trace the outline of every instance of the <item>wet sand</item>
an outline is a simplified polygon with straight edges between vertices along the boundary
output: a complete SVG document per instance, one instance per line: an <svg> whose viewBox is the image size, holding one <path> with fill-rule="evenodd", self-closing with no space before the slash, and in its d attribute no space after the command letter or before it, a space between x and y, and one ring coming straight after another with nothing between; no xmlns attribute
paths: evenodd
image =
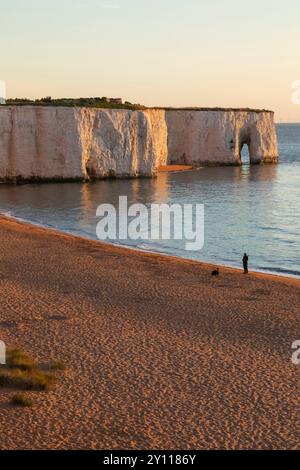
<svg viewBox="0 0 300 470"><path fill-rule="evenodd" d="M43 364L51 359L61 359L68 368L54 390L49 392L29 392L36 405L31 409L13 408L7 405L12 392L0 389L0 449L268 449L300 449L300 367L291 363L291 343L300 337L300 281L260 274L244 276L239 270L221 268L220 278L211 278L211 266L199 263L132 251L37 228L0 217L0 338L10 347L19 347L29 352Z"/></svg>
<svg viewBox="0 0 300 470"><path fill-rule="evenodd" d="M164 165L166 166L161 166L158 170L158 172L162 173L165 172L176 172L189 171L193 171L194 169L194 167L193 166L185 165Z"/></svg>

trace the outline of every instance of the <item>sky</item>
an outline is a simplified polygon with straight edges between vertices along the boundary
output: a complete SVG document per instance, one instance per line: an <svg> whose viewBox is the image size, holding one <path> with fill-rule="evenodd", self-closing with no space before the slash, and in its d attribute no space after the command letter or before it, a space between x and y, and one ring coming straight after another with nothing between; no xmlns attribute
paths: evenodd
<svg viewBox="0 0 300 470"><path fill-rule="evenodd" d="M0 79L6 81L7 97L20 97L39 98L44 96L63 97L111 96L150 106L199 106L244 107L265 108L275 110L277 122L300 122L300 104L292 104L292 84L300 78L300 0L253 0L244 2L234 0L0 0L1 16L0 41L1 46Z"/></svg>

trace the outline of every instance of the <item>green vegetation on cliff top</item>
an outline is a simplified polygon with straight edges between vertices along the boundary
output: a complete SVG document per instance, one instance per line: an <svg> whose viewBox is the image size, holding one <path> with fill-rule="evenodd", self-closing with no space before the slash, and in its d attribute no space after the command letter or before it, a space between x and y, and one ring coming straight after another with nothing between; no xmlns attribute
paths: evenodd
<svg viewBox="0 0 300 470"><path fill-rule="evenodd" d="M47 106L70 107L88 107L99 108L120 109L141 110L146 108L141 105L137 104L133 104L128 102L123 103L119 102L115 102L115 100L111 100L107 98L93 97L95 98L64 98L54 99L49 96L44 98L33 100L25 98L21 98L9 99L6 100L6 106Z"/></svg>
<svg viewBox="0 0 300 470"><path fill-rule="evenodd" d="M169 107L149 107L139 104L134 104L127 101L123 102L116 100L103 97L79 98L61 98L55 99L50 97L33 100L25 98L6 99L6 104L0 105L1 106L46 106L69 107L88 107L93 108L116 109L139 110L153 109L170 110L199 111L240 111L255 112L259 113L264 112L272 112L272 111L264 109L239 108L205 107L183 107L179 108Z"/></svg>

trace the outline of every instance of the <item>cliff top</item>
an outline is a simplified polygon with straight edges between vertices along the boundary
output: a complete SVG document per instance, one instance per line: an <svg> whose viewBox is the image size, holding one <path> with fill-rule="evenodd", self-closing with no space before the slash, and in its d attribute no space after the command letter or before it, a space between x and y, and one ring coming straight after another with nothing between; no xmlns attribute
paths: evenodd
<svg viewBox="0 0 300 470"><path fill-rule="evenodd" d="M153 107L147 107L143 105L131 103L127 101L123 103L121 99L105 98L81 98L75 99L71 98L53 99L51 97L47 97L36 100L32 100L25 98L8 99L5 104L1 104L0 107L11 106L38 106L71 107L83 107L92 108L111 109L142 110L153 109L171 111L220 111L243 112L251 112L262 113L264 112L273 113L273 111L265 109L239 108L209 107L161 107L157 106Z"/></svg>
<svg viewBox="0 0 300 470"><path fill-rule="evenodd" d="M145 108L148 109L159 109L169 111L220 111L245 112L266 113L274 113L274 111L265 109L243 108L236 108L214 107L181 107L177 108L171 107L155 107L153 108Z"/></svg>
<svg viewBox="0 0 300 470"><path fill-rule="evenodd" d="M139 104L133 104L127 101L123 102L121 98L108 98L104 97L102 98L98 97L92 98L67 98L53 99L50 97L45 97L45 98L34 100L23 98L7 99L4 106L43 106L66 107L87 107L94 108L115 109L142 110L147 108Z"/></svg>

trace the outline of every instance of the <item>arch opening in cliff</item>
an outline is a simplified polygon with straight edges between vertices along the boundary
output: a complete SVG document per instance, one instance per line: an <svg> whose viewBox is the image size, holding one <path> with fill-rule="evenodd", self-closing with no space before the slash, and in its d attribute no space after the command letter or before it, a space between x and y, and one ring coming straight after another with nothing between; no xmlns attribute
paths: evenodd
<svg viewBox="0 0 300 470"><path fill-rule="evenodd" d="M245 143L243 144L242 144L239 155L240 160L241 164L248 165L250 165L251 161L250 154L250 144L246 143Z"/></svg>
<svg viewBox="0 0 300 470"><path fill-rule="evenodd" d="M255 160L253 141L253 136L250 129L248 127L247 129L243 129L240 133L239 138L239 162L242 164L247 164L249 165L255 163L256 159Z"/></svg>

